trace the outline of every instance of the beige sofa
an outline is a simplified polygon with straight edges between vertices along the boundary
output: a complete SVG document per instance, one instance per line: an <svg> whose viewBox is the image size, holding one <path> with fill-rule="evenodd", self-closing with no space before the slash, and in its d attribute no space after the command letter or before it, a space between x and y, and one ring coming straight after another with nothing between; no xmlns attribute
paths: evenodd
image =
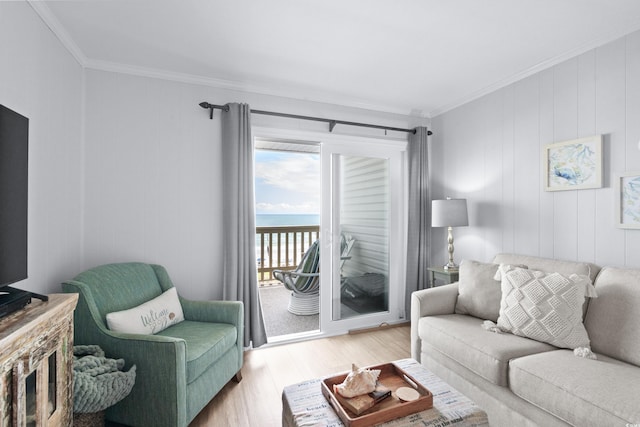
<svg viewBox="0 0 640 427"><path fill-rule="evenodd" d="M550 273L590 275L599 296L584 303L584 323L596 360L575 356L572 350L558 348L545 343L507 333L495 333L482 328L484 318L496 314L496 287L499 283L488 276L496 267L489 264L477 265L472 276L461 268L459 283L413 292L411 311L411 351L413 357L486 410L492 426L640 426L640 270L609 267L601 269L591 264L501 253L495 257L492 264L514 264ZM481 317L460 313L470 312Z"/></svg>

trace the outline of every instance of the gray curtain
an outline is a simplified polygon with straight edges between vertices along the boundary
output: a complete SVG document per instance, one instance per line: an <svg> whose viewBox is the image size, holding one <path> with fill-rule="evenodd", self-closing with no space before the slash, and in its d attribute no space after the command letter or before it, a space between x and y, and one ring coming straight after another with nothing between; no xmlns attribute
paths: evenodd
<svg viewBox="0 0 640 427"><path fill-rule="evenodd" d="M429 240L430 232L429 182L427 128L418 127L415 134L410 135L408 146L408 174L409 178L408 187L408 234L406 284L405 307L406 318L410 318L411 292L428 287L428 276L427 271L430 255L430 244Z"/></svg>
<svg viewBox="0 0 640 427"><path fill-rule="evenodd" d="M224 228L223 233L224 256L223 273L223 300L243 301L244 307L244 346L257 347L267 342L266 334L259 299L257 280L257 268L255 252L255 218L254 195L254 151L250 120L250 107L246 104L233 103L228 105L228 111L222 111L221 131L222 135L223 219Z"/></svg>

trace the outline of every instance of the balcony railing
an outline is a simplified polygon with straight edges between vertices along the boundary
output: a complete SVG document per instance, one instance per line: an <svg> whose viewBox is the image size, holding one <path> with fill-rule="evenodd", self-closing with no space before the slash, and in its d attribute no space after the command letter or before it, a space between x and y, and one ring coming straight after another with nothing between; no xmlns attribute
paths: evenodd
<svg viewBox="0 0 640 427"><path fill-rule="evenodd" d="M276 269L289 270L293 270L299 263L303 255L312 243L319 238L319 225L311 225L307 226L286 226L264 227L256 227L256 255L258 267L258 281L267 281L272 279L272 271Z"/></svg>

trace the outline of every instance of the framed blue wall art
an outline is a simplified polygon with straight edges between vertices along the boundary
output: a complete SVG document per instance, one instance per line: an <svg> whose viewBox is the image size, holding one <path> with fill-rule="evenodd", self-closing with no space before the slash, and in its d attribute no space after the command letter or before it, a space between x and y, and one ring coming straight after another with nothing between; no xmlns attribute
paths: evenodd
<svg viewBox="0 0 640 427"><path fill-rule="evenodd" d="M602 188L602 134L588 137L545 145L543 153L544 169L544 185L545 191L555 191Z"/></svg>
<svg viewBox="0 0 640 427"><path fill-rule="evenodd" d="M621 228L634 229L640 229L640 172L631 172L620 175L616 181L616 210L617 226Z"/></svg>

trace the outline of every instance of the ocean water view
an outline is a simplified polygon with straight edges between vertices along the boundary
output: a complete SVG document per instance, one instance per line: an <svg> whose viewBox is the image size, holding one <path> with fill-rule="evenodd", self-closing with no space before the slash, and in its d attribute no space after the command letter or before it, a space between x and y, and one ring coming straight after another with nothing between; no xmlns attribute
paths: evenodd
<svg viewBox="0 0 640 427"><path fill-rule="evenodd" d="M294 238L294 233L281 233L280 240L283 246L278 249L278 241L275 237L272 241L269 235L256 234L256 259L258 266L268 267L277 267L294 266L300 259L301 253L294 255L293 246L290 242L288 254L284 246L285 239L291 242L295 239L298 250L308 247L312 243L306 237L303 243L302 233L297 232ZM319 226L320 220L320 214L256 214L256 227L271 227L288 226L292 227L301 226ZM271 264L270 254L276 254L280 251L280 265ZM261 259L261 238L264 239L264 260ZM272 261L276 263L276 257Z"/></svg>
<svg viewBox="0 0 640 427"><path fill-rule="evenodd" d="M308 225L319 225L320 221L320 214L256 214L256 227L271 226L285 226Z"/></svg>

